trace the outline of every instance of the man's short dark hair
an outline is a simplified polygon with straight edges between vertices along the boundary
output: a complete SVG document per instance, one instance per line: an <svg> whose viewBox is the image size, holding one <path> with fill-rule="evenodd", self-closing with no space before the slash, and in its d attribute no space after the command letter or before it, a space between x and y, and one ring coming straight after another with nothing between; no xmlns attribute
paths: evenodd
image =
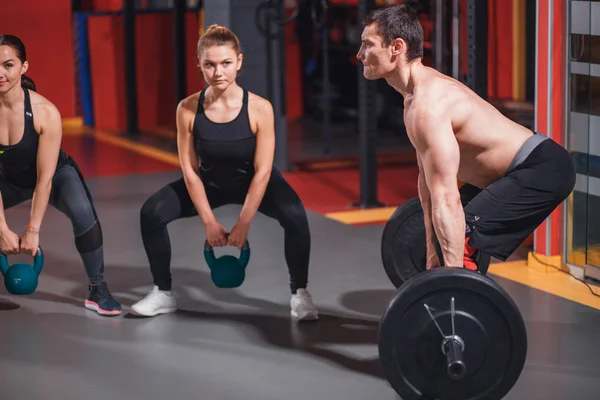
<svg viewBox="0 0 600 400"><path fill-rule="evenodd" d="M384 46L390 46L395 39L399 38L404 40L407 44L407 62L423 57L423 43L424 39L423 28L419 21L418 14L411 8L403 4L376 9L369 13L365 18L363 22L363 27L374 24L377 28L377 33L382 37Z"/></svg>

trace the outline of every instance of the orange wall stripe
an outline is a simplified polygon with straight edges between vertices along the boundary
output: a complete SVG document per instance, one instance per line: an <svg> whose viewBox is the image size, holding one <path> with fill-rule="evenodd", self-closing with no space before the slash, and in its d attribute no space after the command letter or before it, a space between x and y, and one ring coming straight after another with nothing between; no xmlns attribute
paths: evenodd
<svg viewBox="0 0 600 400"><path fill-rule="evenodd" d="M496 33L498 28L495 0L488 0L488 29L487 74L487 94L489 98L497 98L498 94L497 90L499 85L498 80L499 80L498 71L498 42Z"/></svg>
<svg viewBox="0 0 600 400"><path fill-rule="evenodd" d="M525 66L525 51L526 37L525 33L526 13L526 4L524 0L512 0L512 42L513 46L512 59L513 60L512 67L513 74L512 87L512 94L513 100L520 101L524 101L526 93L526 84L525 79L526 75Z"/></svg>
<svg viewBox="0 0 600 400"><path fill-rule="evenodd" d="M566 67L565 63L566 57L566 27L565 21L566 9L564 0L553 0L553 6L551 19L552 23L552 33L553 37L551 57L552 55L552 107L552 139L561 145L565 146L565 120L566 116L565 101L566 79Z"/></svg>
<svg viewBox="0 0 600 400"><path fill-rule="evenodd" d="M536 83L535 122L535 130L540 133L550 135L548 123L548 101L549 97L548 90L549 58L548 52L549 48L549 40L548 33L549 23L548 19L549 15L549 0L537 0L537 4L536 59ZM546 232L547 226L547 221L545 221L535 230L534 243L534 251L541 254L547 255L547 248L546 244L547 238Z"/></svg>
<svg viewBox="0 0 600 400"><path fill-rule="evenodd" d="M203 35L205 31L204 26L204 10L202 9L201 8L198 14L198 37L202 36Z"/></svg>
<svg viewBox="0 0 600 400"><path fill-rule="evenodd" d="M462 76L466 76L468 71L468 53L467 20L467 0L460 0L459 15L459 23L460 27L459 30L461 33L461 42L460 46L462 50L461 52L461 68L460 68Z"/></svg>
<svg viewBox="0 0 600 400"><path fill-rule="evenodd" d="M565 146L565 124L566 112L565 108L566 74L566 68L565 64L566 56L566 45L565 38L567 37L566 30L565 16L567 11L565 1L563 0L553 0L553 10L551 18L552 24L553 43L552 50L552 138L561 145ZM564 226L564 206L560 205L552 214L550 218L551 224L550 255L560 255Z"/></svg>

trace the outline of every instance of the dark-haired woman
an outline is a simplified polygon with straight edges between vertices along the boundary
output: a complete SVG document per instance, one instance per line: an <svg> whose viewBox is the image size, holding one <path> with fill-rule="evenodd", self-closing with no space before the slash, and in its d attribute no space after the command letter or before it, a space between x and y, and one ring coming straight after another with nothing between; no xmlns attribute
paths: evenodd
<svg viewBox="0 0 600 400"><path fill-rule="evenodd" d="M32 80L24 75L28 68L25 46L18 37L11 35L0 35L0 249L7 254L25 253L35 255L39 244L39 234L46 209L49 203L66 215L72 223L76 247L79 252L89 279L88 293L84 303L86 308L93 310L102 315L118 315L121 311L121 305L113 299L104 280L103 238L100 224L90 195L82 175L74 160L61 149L62 125L60 113L52 103L38 93ZM6 220L4 210L31 199L32 203L29 219L25 232L20 236L11 230Z"/></svg>
<svg viewBox="0 0 600 400"><path fill-rule="evenodd" d="M233 32L224 26L211 25L199 39L198 54L201 72L209 87L182 100L177 109L178 148L183 177L165 186L147 200L141 209L141 231L150 266L154 284L148 295L132 306L132 312L149 317L177 310L170 272L171 251L167 225L177 219L199 216L205 228L207 240L213 246L231 245L241 248L245 243L251 223L257 211L278 221L284 231L284 251L290 278L290 315L299 320L318 320L318 312L307 289L310 249L310 231L304 206L297 194L273 165L275 137L273 109L269 101L245 90L236 83L237 74L242 65L242 57L239 40ZM211 210L227 204L240 204L242 208L237 222L227 237L225 228L216 219Z"/></svg>

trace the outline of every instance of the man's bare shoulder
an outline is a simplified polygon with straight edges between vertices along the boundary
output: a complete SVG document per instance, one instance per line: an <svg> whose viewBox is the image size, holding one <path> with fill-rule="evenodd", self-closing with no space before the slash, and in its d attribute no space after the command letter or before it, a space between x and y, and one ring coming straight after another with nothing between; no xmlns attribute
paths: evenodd
<svg viewBox="0 0 600 400"><path fill-rule="evenodd" d="M468 88L461 83L451 78L441 74L437 73L431 76L431 78L424 81L415 87L410 104L410 113L416 118L432 117L436 119L441 118L454 120L457 115L457 110L462 115L472 107L472 99L468 92Z"/></svg>
<svg viewBox="0 0 600 400"><path fill-rule="evenodd" d="M415 85L414 94L415 100L434 103L438 103L441 101L454 101L460 98L465 97L467 88L460 82L452 78L435 71L427 75L427 79L424 80Z"/></svg>

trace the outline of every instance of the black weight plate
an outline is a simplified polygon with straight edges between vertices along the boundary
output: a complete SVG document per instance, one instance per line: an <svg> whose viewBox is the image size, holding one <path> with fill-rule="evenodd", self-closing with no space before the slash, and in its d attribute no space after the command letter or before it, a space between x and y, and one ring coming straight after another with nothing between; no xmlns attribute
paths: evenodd
<svg viewBox="0 0 600 400"><path fill-rule="evenodd" d="M400 287L405 281L425 270L426 258L426 239L422 208L418 196L408 200L397 208L386 224L382 235L381 250L383 267L388 277L396 288Z"/></svg>
<svg viewBox="0 0 600 400"><path fill-rule="evenodd" d="M419 197L415 197L408 200L397 208L386 224L383 231L381 245L382 262L386 273L393 285L397 288L409 279L425 270L426 260L426 232L423 218L424 216ZM486 253L479 253L477 263L485 275L492 258ZM436 239L436 247L440 261L443 265L443 255Z"/></svg>
<svg viewBox="0 0 600 400"><path fill-rule="evenodd" d="M379 332L379 354L383 370L393 389L405 400L417 399L464 400L502 399L516 383L524 366L527 350L527 333L521 313L509 295L491 279L478 273L460 268L448 268L444 267L425 272L406 282L396 293L382 317ZM461 379L451 379L448 374L446 357L442 351L442 335L428 313L425 304L432 308L432 313L445 335L452 335L451 298L455 298L455 334L463 339L465 345L463 356L467 374Z"/></svg>

